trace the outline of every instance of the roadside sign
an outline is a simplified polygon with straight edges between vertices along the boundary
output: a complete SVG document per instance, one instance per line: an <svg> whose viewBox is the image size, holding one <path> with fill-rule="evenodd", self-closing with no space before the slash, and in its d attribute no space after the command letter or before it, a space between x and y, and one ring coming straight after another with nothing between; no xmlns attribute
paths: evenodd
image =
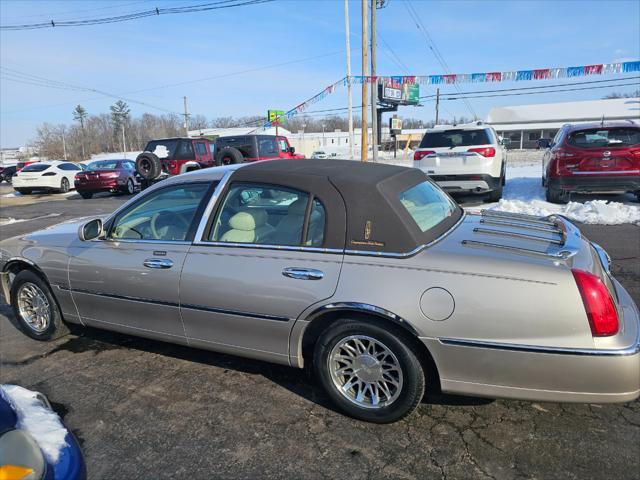
<svg viewBox="0 0 640 480"><path fill-rule="evenodd" d="M419 84L403 84L405 94L404 98L407 104L416 105L419 103L419 97L420 93Z"/></svg>
<svg viewBox="0 0 640 480"><path fill-rule="evenodd" d="M395 135L399 133L401 133L402 127L402 121L400 118L396 117L392 117L388 120L390 120L390 131L391 135Z"/></svg>
<svg viewBox="0 0 640 480"><path fill-rule="evenodd" d="M274 125L280 125L283 120L285 113L284 111L278 110L268 110L268 121Z"/></svg>

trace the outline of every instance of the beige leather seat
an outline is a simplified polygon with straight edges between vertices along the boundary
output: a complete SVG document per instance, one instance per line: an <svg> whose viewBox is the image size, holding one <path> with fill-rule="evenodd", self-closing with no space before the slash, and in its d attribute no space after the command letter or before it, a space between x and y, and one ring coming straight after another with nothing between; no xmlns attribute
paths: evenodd
<svg viewBox="0 0 640 480"><path fill-rule="evenodd" d="M302 230L304 223L304 217L306 212L307 202L307 198L301 198L291 203L288 208L287 214L278 224L270 239L274 244L281 245L300 245Z"/></svg>
<svg viewBox="0 0 640 480"><path fill-rule="evenodd" d="M229 223L230 229L221 236L221 241L225 242L242 243L265 243L263 240L275 230L267 222L267 213L263 210L246 210L237 213L229 219Z"/></svg>

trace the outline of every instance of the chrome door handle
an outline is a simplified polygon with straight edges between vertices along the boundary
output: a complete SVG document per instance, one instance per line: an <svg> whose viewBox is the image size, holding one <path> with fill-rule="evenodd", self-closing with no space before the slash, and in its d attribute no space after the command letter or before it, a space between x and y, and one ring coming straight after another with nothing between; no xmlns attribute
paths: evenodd
<svg viewBox="0 0 640 480"><path fill-rule="evenodd" d="M283 275L294 279L311 280L319 280L324 277L324 273L320 270L303 268L297 267L288 267L290 268L285 268L282 272Z"/></svg>
<svg viewBox="0 0 640 480"><path fill-rule="evenodd" d="M163 259L152 258L144 260L143 264L145 267L157 269L167 269L173 267L173 261L168 259Z"/></svg>

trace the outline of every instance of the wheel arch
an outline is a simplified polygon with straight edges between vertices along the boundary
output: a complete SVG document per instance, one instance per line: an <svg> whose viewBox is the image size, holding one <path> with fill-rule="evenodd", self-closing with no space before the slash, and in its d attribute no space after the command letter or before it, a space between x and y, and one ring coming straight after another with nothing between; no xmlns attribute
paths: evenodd
<svg viewBox="0 0 640 480"><path fill-rule="evenodd" d="M30 260L23 257L13 257L8 260L3 267L0 279L0 285L7 303L11 303L10 292L11 287L9 275L11 274L16 275L24 270L30 270L40 277L50 286L50 282L43 270Z"/></svg>
<svg viewBox="0 0 640 480"><path fill-rule="evenodd" d="M440 392L440 381L437 366L429 350L419 338L419 334L411 324L401 317L383 308L368 304L352 302L343 302L324 305L311 312L305 319L308 323L300 333L298 359L298 366L303 367L311 365L315 344L322 333L336 323L345 318L358 319L369 322L390 330L401 337L411 345L417 353L425 373L427 384L431 389L435 388Z"/></svg>

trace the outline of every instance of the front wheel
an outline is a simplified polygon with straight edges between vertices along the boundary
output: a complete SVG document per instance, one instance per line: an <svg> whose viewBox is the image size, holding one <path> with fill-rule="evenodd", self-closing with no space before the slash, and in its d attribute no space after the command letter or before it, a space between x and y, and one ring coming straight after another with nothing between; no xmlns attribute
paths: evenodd
<svg viewBox="0 0 640 480"><path fill-rule="evenodd" d="M133 180L130 178L129 178L123 191L123 193L127 194L128 195L133 195L135 192L135 186Z"/></svg>
<svg viewBox="0 0 640 480"><path fill-rule="evenodd" d="M546 200L551 203L560 204L564 204L568 203L569 199L569 194L565 192L560 189L555 189L550 187L547 182L546 193Z"/></svg>
<svg viewBox="0 0 640 480"><path fill-rule="evenodd" d="M91 199L93 195L93 193L92 192L88 192L80 191L82 192L78 192L83 199Z"/></svg>
<svg viewBox="0 0 640 480"><path fill-rule="evenodd" d="M18 321L23 332L30 337L37 340L46 341L56 339L70 332L63 322L61 313L47 283L39 276L29 270L23 270L17 274L11 285L10 299L14 314Z"/></svg>
<svg viewBox="0 0 640 480"><path fill-rule="evenodd" d="M345 413L355 418L376 423L390 423L402 419L415 409L423 397L425 388L425 376L417 354L405 338L377 325L358 320L344 320L324 332L320 337L315 347L313 362L316 375L333 402Z"/></svg>

